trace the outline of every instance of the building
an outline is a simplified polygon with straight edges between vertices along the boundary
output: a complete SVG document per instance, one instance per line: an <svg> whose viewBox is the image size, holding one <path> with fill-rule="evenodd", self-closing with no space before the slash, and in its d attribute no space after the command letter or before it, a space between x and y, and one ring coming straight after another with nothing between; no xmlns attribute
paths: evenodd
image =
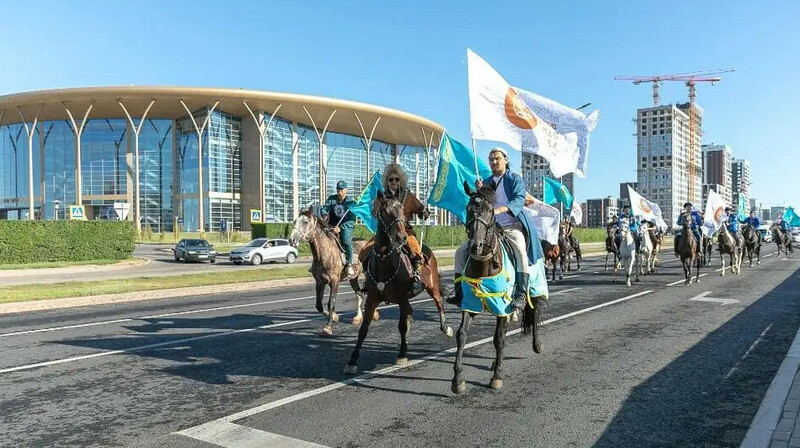
<svg viewBox="0 0 800 448"><path fill-rule="evenodd" d="M620 207L624 207L626 205L631 206L630 202L629 187L633 189L638 191L638 182L624 182L620 184L619 197L620 203Z"/></svg>
<svg viewBox="0 0 800 448"><path fill-rule="evenodd" d="M772 220L771 209L769 208L762 208L760 211L760 215L759 217L761 221L767 221Z"/></svg>
<svg viewBox="0 0 800 448"><path fill-rule="evenodd" d="M750 205L750 211L755 211L757 215L760 215L760 211L762 210L762 203L761 201L754 198L750 198L749 207Z"/></svg>
<svg viewBox="0 0 800 448"><path fill-rule="evenodd" d="M770 219L774 221L778 221L783 215L784 211L784 207L782 206L778 206L776 207L772 207L768 210L770 210Z"/></svg>
<svg viewBox="0 0 800 448"><path fill-rule="evenodd" d="M435 170L431 160L443 127L425 118L378 106L330 98L240 89L129 86L81 88L29 92L0 96L0 219L66 219L69 205L83 205L88 219L130 219L156 230L172 230L174 222L183 230L217 231L223 222L230 222L234 229L250 229L250 209L262 210L266 222L291 222L300 211L334 193L337 180L347 180L351 195L358 194L375 171L395 160L408 172L410 189L421 198L426 198ZM131 212L119 214L120 204L128 204Z"/></svg>
<svg viewBox="0 0 800 448"><path fill-rule="evenodd" d="M589 199L586 203L586 212L584 215L586 218L587 227L593 228L604 227L608 223L611 216L615 217L618 216L620 210L618 198L609 197L605 198L597 199Z"/></svg>
<svg viewBox="0 0 800 448"><path fill-rule="evenodd" d="M580 224L584 227L588 227L588 214L587 203L583 201L580 205L582 213L582 219Z"/></svg>
<svg viewBox="0 0 800 448"><path fill-rule="evenodd" d="M638 109L636 121L637 131L637 175L638 193L661 206L663 219L667 222L676 222L683 205L687 200L698 203L702 200L702 169L700 141L703 111L699 106L695 106L696 126L694 130L690 130L689 103L677 105L667 105ZM690 145L694 145L695 150L690 161ZM694 172L690 174L690 165Z"/></svg>
<svg viewBox="0 0 800 448"><path fill-rule="evenodd" d="M746 206L749 207L749 186L751 185L750 176L750 162L746 159L734 159L732 166L732 200L731 204L734 206L738 206L740 195L744 196Z"/></svg>
<svg viewBox="0 0 800 448"><path fill-rule="evenodd" d="M558 181L564 185L573 196L575 196L574 183L574 174L571 173L561 177L555 177L550 170L548 161L539 155L523 152L521 158L522 162L521 173L528 192L536 198L542 200L544 193L544 176Z"/></svg>
<svg viewBox="0 0 800 448"><path fill-rule="evenodd" d="M732 203L732 187L733 183L732 172L732 163L733 159L731 147L725 145L710 144L702 146L703 199L703 205L707 200L707 191L715 191L722 197L726 204Z"/></svg>

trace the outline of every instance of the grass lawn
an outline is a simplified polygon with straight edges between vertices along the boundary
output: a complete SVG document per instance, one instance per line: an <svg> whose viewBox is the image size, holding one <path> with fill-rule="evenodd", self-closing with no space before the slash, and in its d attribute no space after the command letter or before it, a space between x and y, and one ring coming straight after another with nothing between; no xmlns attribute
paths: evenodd
<svg viewBox="0 0 800 448"><path fill-rule="evenodd" d="M186 287L240 283L292 278L302 278L310 276L307 266L289 266L273 269L237 270L233 268L221 276L219 272L160 277L149 277L95 281L69 282L50 284L23 285L0 288L0 303L4 303L109 294L168 289ZM440 266L452 265L453 257L444 257L438 260Z"/></svg>
<svg viewBox="0 0 800 448"><path fill-rule="evenodd" d="M130 258L126 260L97 260L75 261L38 262L37 263L19 264L0 264L0 270L34 269L47 268L54 268L75 266L96 265L110 265L133 260L136 258Z"/></svg>

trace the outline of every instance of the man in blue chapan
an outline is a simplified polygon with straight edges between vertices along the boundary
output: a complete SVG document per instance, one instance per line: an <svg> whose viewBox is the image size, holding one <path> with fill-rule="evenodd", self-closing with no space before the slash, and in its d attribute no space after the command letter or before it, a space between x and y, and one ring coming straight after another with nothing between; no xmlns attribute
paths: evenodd
<svg viewBox="0 0 800 448"><path fill-rule="evenodd" d="M760 222L754 210L751 209L750 216L745 219L740 221L741 223L749 225L753 230L756 234L758 243L756 244L761 245L762 242L761 237L761 233L759 232Z"/></svg>
<svg viewBox="0 0 800 448"><path fill-rule="evenodd" d="M726 226L728 230L732 235L736 243L737 247L741 246L741 242L738 230L739 230L739 225L738 214L734 213L732 207L728 206L724 208L727 215L727 222Z"/></svg>
<svg viewBox="0 0 800 448"><path fill-rule="evenodd" d="M690 228L692 233L697 241L698 245L702 244L701 228L703 224L703 220L698 212L694 210L692 203L686 202L684 205L684 213L680 214L676 224L682 227L685 214L689 214L691 224ZM679 238L674 238L674 245L675 255L678 256L678 244Z"/></svg>

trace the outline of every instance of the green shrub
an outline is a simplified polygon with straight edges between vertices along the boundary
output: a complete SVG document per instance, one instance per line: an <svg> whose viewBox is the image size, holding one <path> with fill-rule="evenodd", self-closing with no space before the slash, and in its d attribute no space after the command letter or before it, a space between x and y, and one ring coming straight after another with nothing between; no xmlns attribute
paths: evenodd
<svg viewBox="0 0 800 448"><path fill-rule="evenodd" d="M14 221L0 220L0 264L17 264L39 262L99 260L118 260L130 258L133 252L137 233L135 225L129 221Z"/></svg>
<svg viewBox="0 0 800 448"><path fill-rule="evenodd" d="M582 243L603 242L605 241L607 234L605 229L601 228L579 228L575 227L573 231L573 235Z"/></svg>

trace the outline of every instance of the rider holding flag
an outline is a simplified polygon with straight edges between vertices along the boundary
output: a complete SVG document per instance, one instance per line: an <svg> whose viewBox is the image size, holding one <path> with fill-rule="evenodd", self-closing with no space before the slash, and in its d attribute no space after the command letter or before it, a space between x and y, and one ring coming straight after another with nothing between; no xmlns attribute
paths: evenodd
<svg viewBox="0 0 800 448"><path fill-rule="evenodd" d="M641 237L638 232L639 224L635 218L631 209L630 205L625 205L617 220L617 232L616 239L617 247L620 247L622 238L621 232L622 224L627 221L629 230L633 235L637 252L640 250L641 241Z"/></svg>

